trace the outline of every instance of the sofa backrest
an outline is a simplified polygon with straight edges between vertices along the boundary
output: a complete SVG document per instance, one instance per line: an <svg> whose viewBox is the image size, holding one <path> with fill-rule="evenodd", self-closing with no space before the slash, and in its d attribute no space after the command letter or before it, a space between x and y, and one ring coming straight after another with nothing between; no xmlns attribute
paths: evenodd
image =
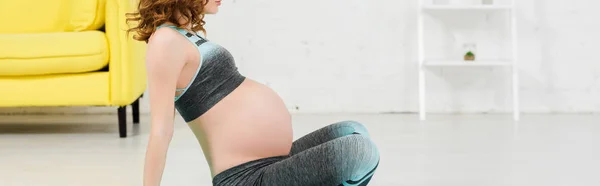
<svg viewBox="0 0 600 186"><path fill-rule="evenodd" d="M96 30L102 27L104 23L105 8L106 0L0 0L0 34L25 33L65 32L69 32L89 30Z"/></svg>

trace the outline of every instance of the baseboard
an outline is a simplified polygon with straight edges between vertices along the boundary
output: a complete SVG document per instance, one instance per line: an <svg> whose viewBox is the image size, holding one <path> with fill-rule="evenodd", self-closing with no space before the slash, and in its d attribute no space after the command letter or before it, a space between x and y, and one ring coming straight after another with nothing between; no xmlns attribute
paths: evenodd
<svg viewBox="0 0 600 186"><path fill-rule="evenodd" d="M104 106L102 107L18 107L0 108L0 115L64 115L85 114L117 114L117 107L112 107ZM140 106L140 114L148 114L149 110L145 108ZM131 107L132 106L128 106L127 112L130 113L132 112Z"/></svg>
<svg viewBox="0 0 600 186"><path fill-rule="evenodd" d="M66 107L0 107L0 115L62 115L85 114L117 114L117 107L101 106L82 106L70 107L64 106ZM315 111L302 110L298 110L290 107L288 110L291 114L336 114L340 113L351 114L418 114L418 112L412 111L407 111L399 112L395 111L387 112L379 112L375 111L371 112L356 112L344 111L346 112L336 111L314 110ZM546 111L523 111L522 114L576 114L595 115L600 114L600 112L588 111L589 112L581 111L576 112L574 111L570 112ZM467 115L506 114L512 114L512 112L429 112L426 114L435 114ZM149 105L144 102L140 102L140 114L149 114ZM132 113L131 106L128 106L127 113Z"/></svg>

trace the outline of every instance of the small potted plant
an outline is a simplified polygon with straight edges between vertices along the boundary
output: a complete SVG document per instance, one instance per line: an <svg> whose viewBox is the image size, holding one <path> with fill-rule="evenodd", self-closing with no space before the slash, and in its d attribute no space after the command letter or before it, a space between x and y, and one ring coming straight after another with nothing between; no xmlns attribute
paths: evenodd
<svg viewBox="0 0 600 186"><path fill-rule="evenodd" d="M465 60L468 61L473 61L475 60L475 56L472 51L469 51L469 53L468 51L464 57Z"/></svg>

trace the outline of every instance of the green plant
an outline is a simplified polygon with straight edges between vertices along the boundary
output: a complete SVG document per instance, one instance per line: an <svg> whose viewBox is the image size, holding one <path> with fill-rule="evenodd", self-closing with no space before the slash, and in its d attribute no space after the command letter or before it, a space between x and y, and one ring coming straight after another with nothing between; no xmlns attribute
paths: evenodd
<svg viewBox="0 0 600 186"><path fill-rule="evenodd" d="M464 57L465 60L469 61L473 61L475 60L475 56L473 52L469 51Z"/></svg>

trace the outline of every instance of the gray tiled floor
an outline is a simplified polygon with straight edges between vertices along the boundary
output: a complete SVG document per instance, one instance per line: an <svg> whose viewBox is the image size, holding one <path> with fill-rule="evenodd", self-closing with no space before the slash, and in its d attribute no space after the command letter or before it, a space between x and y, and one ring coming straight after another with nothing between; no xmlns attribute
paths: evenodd
<svg viewBox="0 0 600 186"><path fill-rule="evenodd" d="M431 116L427 122L420 122L415 115L294 115L295 138L330 123L350 119L361 121L368 127L382 154L381 164L370 185L445 186L600 186L600 116L586 115L527 115L518 123L512 121L508 115L483 115L461 116L445 115ZM95 116L78 115L70 116L58 115L54 116L0 116L0 185L5 186L97 186L122 186L141 185L142 170L148 127L148 116L143 117L141 127L129 127L132 136L126 139L117 138L116 116L105 115ZM185 124L178 118L176 133L171 145L163 184L168 186L211 185L208 169L198 144Z"/></svg>

